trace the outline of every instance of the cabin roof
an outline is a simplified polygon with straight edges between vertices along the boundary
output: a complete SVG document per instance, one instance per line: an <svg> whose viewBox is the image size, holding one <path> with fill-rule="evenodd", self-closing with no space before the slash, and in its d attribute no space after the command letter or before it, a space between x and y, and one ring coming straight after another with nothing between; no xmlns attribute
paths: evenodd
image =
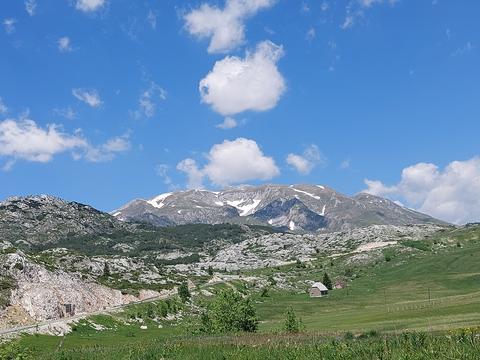
<svg viewBox="0 0 480 360"><path fill-rule="evenodd" d="M328 291L328 289L323 283L319 282L314 282L316 283L313 283L311 287L313 288L317 288L318 289L321 291Z"/></svg>

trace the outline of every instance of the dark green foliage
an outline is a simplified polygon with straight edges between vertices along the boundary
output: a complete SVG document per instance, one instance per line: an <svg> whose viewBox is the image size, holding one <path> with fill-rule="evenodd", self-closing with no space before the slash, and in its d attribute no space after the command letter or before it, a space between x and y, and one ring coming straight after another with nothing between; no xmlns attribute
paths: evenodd
<svg viewBox="0 0 480 360"><path fill-rule="evenodd" d="M333 289L333 285L332 281L327 273L325 272L323 277L323 281L322 282L328 290L332 290Z"/></svg>
<svg viewBox="0 0 480 360"><path fill-rule="evenodd" d="M291 306L288 306L286 311L285 314L284 326L284 330L289 333L297 333L303 328L303 324L301 320L302 319L297 318L296 314Z"/></svg>
<svg viewBox="0 0 480 360"><path fill-rule="evenodd" d="M11 277L5 276L0 276L0 309L1 309L9 305L10 294L11 290L15 287L15 281Z"/></svg>
<svg viewBox="0 0 480 360"><path fill-rule="evenodd" d="M183 282L178 288L178 294L180 298L184 303L188 301L190 299L191 295L186 282Z"/></svg>
<svg viewBox="0 0 480 360"><path fill-rule="evenodd" d="M29 350L22 347L20 345L18 342L14 341L15 342L10 342L6 344L0 344L0 360L29 360L34 358Z"/></svg>
<svg viewBox="0 0 480 360"><path fill-rule="evenodd" d="M260 297L267 297L269 296L268 292L269 294L269 288L267 287L265 287L261 290Z"/></svg>
<svg viewBox="0 0 480 360"><path fill-rule="evenodd" d="M298 259L296 261L295 267L301 269L306 268L306 265L303 263Z"/></svg>
<svg viewBox="0 0 480 360"><path fill-rule="evenodd" d="M258 319L255 308L250 298L243 298L241 294L231 288L220 292L212 303L208 307L201 317L201 331L209 333L227 333L240 331L247 332L256 332L258 325Z"/></svg>
<svg viewBox="0 0 480 360"><path fill-rule="evenodd" d="M426 241L419 241L409 240L405 240L400 243L404 246L414 248L423 251L431 251L431 243Z"/></svg>
<svg viewBox="0 0 480 360"><path fill-rule="evenodd" d="M108 262L105 262L104 265L103 276L105 277L109 277L111 275L109 266Z"/></svg>
<svg viewBox="0 0 480 360"><path fill-rule="evenodd" d="M214 240L221 239L231 243L238 243L254 233L259 235L277 232L270 227L249 225L247 229L243 226L232 224L218 224L214 225L202 224L195 224L166 227L156 227L145 224L136 224L131 230L123 229L114 229L110 232L79 236L73 233L66 237L60 238L53 242L39 242L26 250L37 252L53 248L63 247L87 255L114 255L118 253L114 246L120 243L130 245L133 249L126 253L131 256L149 255L153 251L157 251L181 249L200 249ZM180 263L189 263L198 261L198 256L193 255L176 261L183 261ZM163 261L164 264L173 265L177 263L167 261Z"/></svg>
<svg viewBox="0 0 480 360"><path fill-rule="evenodd" d="M212 267L210 266L209 266L207 271L210 276L212 276L214 273L214 271Z"/></svg>
<svg viewBox="0 0 480 360"><path fill-rule="evenodd" d="M274 286L278 283L277 282L273 276L273 275L270 274L268 277L268 279L267 279L270 284L270 285Z"/></svg>

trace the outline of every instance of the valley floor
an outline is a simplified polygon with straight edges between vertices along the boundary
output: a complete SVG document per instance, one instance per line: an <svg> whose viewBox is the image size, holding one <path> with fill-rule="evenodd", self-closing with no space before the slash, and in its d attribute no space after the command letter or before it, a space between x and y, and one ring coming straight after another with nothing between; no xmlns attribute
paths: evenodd
<svg viewBox="0 0 480 360"><path fill-rule="evenodd" d="M246 272L242 275L271 276L288 276L302 285L306 279L320 279L326 271L335 275L348 273L351 279L345 288L331 291L327 298L310 298L304 290L283 290L273 286L266 292L249 292L248 285L238 280L205 288L213 293L229 285L253 297L260 321L258 334L205 336L192 334L188 316L161 322L146 318L139 323L127 322L125 314L95 317L89 320L96 325L81 324L65 337L41 336L26 336L8 346L18 348L11 350L29 354L36 359L284 359L480 359L480 230L471 231L448 234L449 243L441 239L430 239L431 244L443 242L445 245L407 251L403 248L381 250L381 258L362 265L350 265L348 258L325 259L320 257L306 266L292 265ZM290 305L305 326L300 335L290 335L282 333L286 310ZM209 301L199 293L193 302Z"/></svg>

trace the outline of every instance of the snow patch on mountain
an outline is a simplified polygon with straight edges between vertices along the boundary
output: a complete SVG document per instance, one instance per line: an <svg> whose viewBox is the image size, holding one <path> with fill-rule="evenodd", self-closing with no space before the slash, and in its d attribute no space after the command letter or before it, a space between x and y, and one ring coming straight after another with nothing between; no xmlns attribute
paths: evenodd
<svg viewBox="0 0 480 360"><path fill-rule="evenodd" d="M294 188L292 188L293 190L297 192L302 193L313 198L317 200L319 200L322 198L320 197L308 192Z"/></svg>
<svg viewBox="0 0 480 360"><path fill-rule="evenodd" d="M239 215L242 216L247 216L254 212L254 211L260 203L262 201L259 199L253 199L250 204L249 200L242 199L241 200L229 201L227 201L227 204L236 208L240 211Z"/></svg>
<svg viewBox="0 0 480 360"><path fill-rule="evenodd" d="M170 196L174 194L172 193L164 193L146 202L156 208L160 209L165 206L164 200L165 200Z"/></svg>

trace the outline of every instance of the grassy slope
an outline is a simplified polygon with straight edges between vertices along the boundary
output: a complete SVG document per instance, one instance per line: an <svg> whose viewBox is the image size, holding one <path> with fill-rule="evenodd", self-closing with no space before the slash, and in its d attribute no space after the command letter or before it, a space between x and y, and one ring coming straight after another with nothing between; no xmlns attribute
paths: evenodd
<svg viewBox="0 0 480 360"><path fill-rule="evenodd" d="M286 306L291 305L302 318L308 330L333 331L339 330L364 331L371 329L384 330L409 329L440 329L476 325L480 324L480 245L477 234L467 240L464 232L455 232L455 238L462 242L462 247L458 247L454 244L439 252L416 251L413 255L399 255L388 262L384 262L361 272L361 277L350 283L348 289L333 290L327 298L310 298L305 294L274 293L259 304L258 308L261 319L266 319L260 329L267 330L280 327ZM309 277L321 279L322 269L305 269Z"/></svg>
<svg viewBox="0 0 480 360"><path fill-rule="evenodd" d="M362 332L373 329L388 331L411 329L440 330L478 325L480 320L480 229L465 231L458 231L441 236L441 242L450 241L450 245L441 250L431 251L416 250L412 253L401 253L393 256L391 262L382 261L376 265L356 270L361 277L351 282L348 289L334 290L328 298L311 299L305 294L295 294L284 292L271 293L268 298L258 298L257 306L261 320L260 331L266 333L281 328L286 307L292 305L305 324L307 331L326 333L341 331ZM163 342L167 340L179 342L189 338L183 327L167 327L160 329L150 325L148 330L140 330L138 326L129 326L118 326L116 330L97 332L90 330L77 331L65 337L62 348L66 350L77 349L82 346L95 346L114 348L121 345L152 343ZM23 338L23 345L44 354L50 354L57 348L60 338L39 336ZM325 267L325 259L321 266L296 271L299 281L307 278L320 279ZM428 289L432 300L428 301ZM461 243L461 247L456 246L457 241Z"/></svg>

